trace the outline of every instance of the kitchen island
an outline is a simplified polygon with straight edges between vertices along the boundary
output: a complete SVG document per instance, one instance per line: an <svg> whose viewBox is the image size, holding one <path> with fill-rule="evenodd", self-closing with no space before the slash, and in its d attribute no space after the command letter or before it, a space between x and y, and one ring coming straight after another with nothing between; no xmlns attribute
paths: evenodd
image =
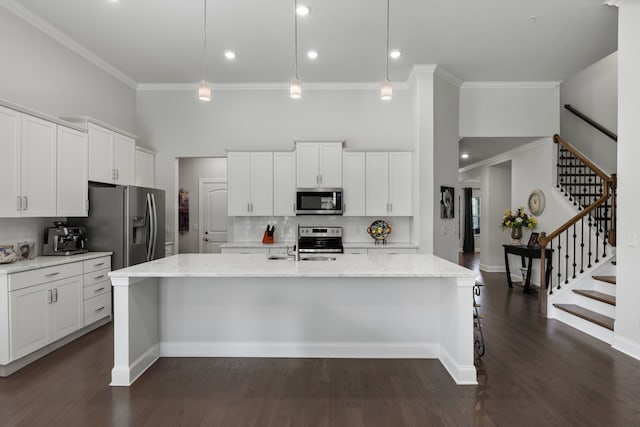
<svg viewBox="0 0 640 427"><path fill-rule="evenodd" d="M129 386L160 357L297 357L332 358L438 358L457 384L476 384L473 354L472 290L476 276L474 272L432 255L337 255L333 261L270 260L264 255L210 254L181 254L110 272L114 293L114 363L111 386Z"/></svg>

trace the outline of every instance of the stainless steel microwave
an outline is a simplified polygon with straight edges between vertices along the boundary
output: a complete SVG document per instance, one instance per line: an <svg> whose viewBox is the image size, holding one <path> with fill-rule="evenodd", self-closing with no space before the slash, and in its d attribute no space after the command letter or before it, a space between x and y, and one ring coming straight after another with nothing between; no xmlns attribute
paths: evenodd
<svg viewBox="0 0 640 427"><path fill-rule="evenodd" d="M342 189L338 188L324 188L320 189L298 189L296 199L296 215L342 215L343 211Z"/></svg>

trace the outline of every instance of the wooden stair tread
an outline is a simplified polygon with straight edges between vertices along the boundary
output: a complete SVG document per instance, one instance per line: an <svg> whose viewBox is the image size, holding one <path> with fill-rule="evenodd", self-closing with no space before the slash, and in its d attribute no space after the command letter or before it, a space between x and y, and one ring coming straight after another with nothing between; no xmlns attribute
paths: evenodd
<svg viewBox="0 0 640 427"><path fill-rule="evenodd" d="M616 285L616 276L592 276L593 279L596 280Z"/></svg>
<svg viewBox="0 0 640 427"><path fill-rule="evenodd" d="M574 304L552 304L557 308L598 325L610 330L613 331L614 325L614 319L596 312L587 309Z"/></svg>
<svg viewBox="0 0 640 427"><path fill-rule="evenodd" d="M616 304L616 297L612 295L604 293L598 291L590 290L574 289L573 292L577 294L608 304L615 306Z"/></svg>

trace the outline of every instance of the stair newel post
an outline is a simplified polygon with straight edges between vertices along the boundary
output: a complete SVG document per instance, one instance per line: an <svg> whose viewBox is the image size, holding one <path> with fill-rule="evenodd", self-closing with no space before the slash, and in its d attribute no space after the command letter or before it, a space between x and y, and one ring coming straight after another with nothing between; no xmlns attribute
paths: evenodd
<svg viewBox="0 0 640 427"><path fill-rule="evenodd" d="M541 254L540 261L540 290L538 293L538 314L543 317L547 318L547 289L548 285L546 282L546 248L548 243L545 232L542 232L539 241ZM552 291L552 285L551 287L551 293Z"/></svg>

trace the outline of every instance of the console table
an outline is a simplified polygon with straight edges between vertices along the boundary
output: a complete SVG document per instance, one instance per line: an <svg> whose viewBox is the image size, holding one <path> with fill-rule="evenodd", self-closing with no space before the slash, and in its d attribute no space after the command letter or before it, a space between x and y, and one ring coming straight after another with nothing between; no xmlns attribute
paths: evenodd
<svg viewBox="0 0 640 427"><path fill-rule="evenodd" d="M519 255L521 258L521 264L522 268L527 268L527 273L524 285L524 292L528 292L531 288L530 281L531 281L532 259L541 259L541 249L538 247L530 248L526 245L517 245L503 244L504 250L506 272L507 276L508 285L511 289L513 286L510 274L509 261L509 254ZM552 266L552 249L545 249L546 263L546 283L549 283ZM525 261L525 258L528 258L528 265Z"/></svg>

